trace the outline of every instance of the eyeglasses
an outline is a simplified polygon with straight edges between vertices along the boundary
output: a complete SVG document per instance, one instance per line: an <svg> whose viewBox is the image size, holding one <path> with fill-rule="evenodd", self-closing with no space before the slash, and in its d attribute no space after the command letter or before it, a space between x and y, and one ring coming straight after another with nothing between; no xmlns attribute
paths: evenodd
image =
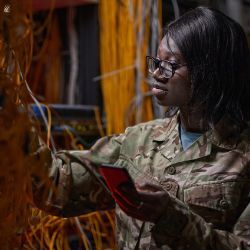
<svg viewBox="0 0 250 250"><path fill-rule="evenodd" d="M152 74L154 73L156 69L159 69L160 75L163 78L168 79L172 78L175 73L176 70L181 67L186 66L186 64L179 64L171 62L167 60L161 60L150 56L146 56L147 64L149 73Z"/></svg>

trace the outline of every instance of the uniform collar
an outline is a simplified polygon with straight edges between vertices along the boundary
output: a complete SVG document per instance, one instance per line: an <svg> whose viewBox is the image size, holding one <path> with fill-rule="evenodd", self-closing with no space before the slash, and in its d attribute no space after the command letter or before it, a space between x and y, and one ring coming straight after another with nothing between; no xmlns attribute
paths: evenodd
<svg viewBox="0 0 250 250"><path fill-rule="evenodd" d="M187 150L179 152L174 159L170 159L169 154L168 143L166 143L166 148L160 151L162 154L171 161L171 165L178 162L198 159L207 156L211 154L212 146L220 147L227 150L231 150L236 148L239 141L240 135L240 129L228 116L224 116L216 125L215 128L210 130L206 132L193 143ZM173 138L173 134L176 133L174 144L180 144L179 134L178 129L179 121L178 114L168 120L166 118L166 125L156 130L153 136L153 141L158 142L164 144L170 139L168 138Z"/></svg>
<svg viewBox="0 0 250 250"><path fill-rule="evenodd" d="M169 136L175 129L178 133L178 115L174 115L176 116L171 117L169 121L169 118L165 119L164 125L160 128L155 131L153 135L153 141L158 142L162 142L166 141L169 137Z"/></svg>
<svg viewBox="0 0 250 250"><path fill-rule="evenodd" d="M205 142L211 141L215 146L227 149L232 149L236 148L238 142L240 137L240 129L229 117L225 115L216 125L215 128L208 131L201 136L202 137L206 137L207 138L201 141L207 141ZM163 142L166 141L169 136L173 131L173 130L178 131L179 119L179 114L178 114L173 117L172 117L169 122L166 118L166 125L165 125L157 130L153 135L153 141L159 142Z"/></svg>
<svg viewBox="0 0 250 250"><path fill-rule="evenodd" d="M239 142L241 133L242 132L240 127L227 115L225 115L216 125L214 129L212 131L211 138L211 142L216 146L224 149L231 150L236 148Z"/></svg>

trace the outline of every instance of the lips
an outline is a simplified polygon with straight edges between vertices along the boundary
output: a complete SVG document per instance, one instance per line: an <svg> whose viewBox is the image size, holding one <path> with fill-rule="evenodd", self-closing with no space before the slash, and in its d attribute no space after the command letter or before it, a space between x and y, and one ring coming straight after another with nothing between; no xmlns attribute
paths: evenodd
<svg viewBox="0 0 250 250"><path fill-rule="evenodd" d="M160 86L159 84L155 83L153 85L152 92L155 96L159 96L166 95L168 91L167 89Z"/></svg>

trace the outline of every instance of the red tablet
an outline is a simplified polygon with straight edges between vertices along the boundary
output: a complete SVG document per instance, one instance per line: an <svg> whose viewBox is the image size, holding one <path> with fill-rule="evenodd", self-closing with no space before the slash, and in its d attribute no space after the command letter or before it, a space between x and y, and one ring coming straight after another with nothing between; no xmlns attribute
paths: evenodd
<svg viewBox="0 0 250 250"><path fill-rule="evenodd" d="M102 164L99 168L100 172L104 179L114 198L117 202L119 204L117 200L116 194L117 194L130 205L137 207L140 203L139 197L135 186L133 181L128 172L125 168L110 164Z"/></svg>

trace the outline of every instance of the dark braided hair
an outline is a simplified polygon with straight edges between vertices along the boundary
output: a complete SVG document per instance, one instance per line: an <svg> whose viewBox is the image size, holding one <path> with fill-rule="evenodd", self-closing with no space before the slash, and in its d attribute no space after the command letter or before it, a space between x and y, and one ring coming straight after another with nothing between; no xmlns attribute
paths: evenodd
<svg viewBox="0 0 250 250"><path fill-rule="evenodd" d="M213 126L224 114L228 114L240 127L245 127L246 123L249 119L250 99L250 55L246 37L242 27L236 22L219 11L208 7L198 7L186 13L178 19L172 22L167 27L166 32L167 42L169 37L173 39L186 61L188 67L191 83L192 90L190 104L192 108L202 107L202 111L205 119Z"/></svg>

